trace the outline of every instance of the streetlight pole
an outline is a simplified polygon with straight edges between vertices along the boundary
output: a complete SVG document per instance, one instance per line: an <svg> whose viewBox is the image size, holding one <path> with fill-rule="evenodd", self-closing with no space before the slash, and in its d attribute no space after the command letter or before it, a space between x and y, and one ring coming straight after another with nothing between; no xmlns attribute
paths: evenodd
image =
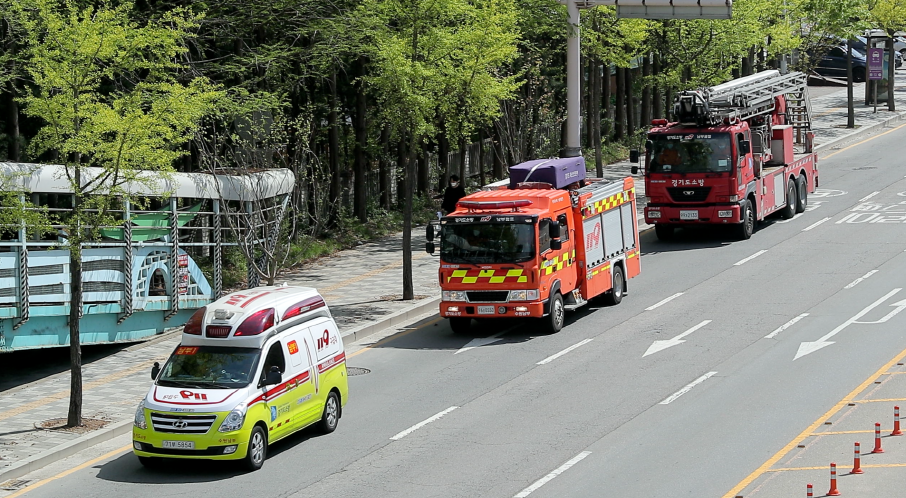
<svg viewBox="0 0 906 498"><path fill-rule="evenodd" d="M566 142L562 154L565 157L581 156L580 131L581 70L580 57L580 17L579 10L576 0L566 0L570 30L567 41L567 119Z"/></svg>

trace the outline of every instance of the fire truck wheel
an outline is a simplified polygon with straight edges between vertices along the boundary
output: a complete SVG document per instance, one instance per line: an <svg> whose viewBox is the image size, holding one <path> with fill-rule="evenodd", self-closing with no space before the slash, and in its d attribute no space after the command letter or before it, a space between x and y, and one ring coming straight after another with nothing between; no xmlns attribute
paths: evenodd
<svg viewBox="0 0 906 498"><path fill-rule="evenodd" d="M788 186L786 195L787 205L781 210L780 214L783 219L790 219L794 217L796 213L797 196L795 183L792 181L787 181Z"/></svg>
<svg viewBox="0 0 906 498"><path fill-rule="evenodd" d="M465 317L449 317L450 326L454 333L459 334L465 334L470 332L471 328L471 318Z"/></svg>
<svg viewBox="0 0 906 498"><path fill-rule="evenodd" d="M545 327L548 333L557 333L562 329L564 322L565 310L561 294L558 292L551 297L550 314L541 320L545 320Z"/></svg>
<svg viewBox="0 0 906 498"><path fill-rule="evenodd" d="M658 239L662 241L667 241L672 239L674 234L674 227L666 225L657 224L655 227L655 232Z"/></svg>
<svg viewBox="0 0 906 498"><path fill-rule="evenodd" d="M741 240L746 240L750 238L754 232L755 222L754 214L750 200L746 200L743 204L741 214L741 218L742 222L737 226L738 236Z"/></svg>
<svg viewBox="0 0 906 498"><path fill-rule="evenodd" d="M797 190L798 194L796 208L796 213L801 213L805 211L807 204L807 181L805 175L800 175L797 180Z"/></svg>
<svg viewBox="0 0 906 498"><path fill-rule="evenodd" d="M623 271L620 266L615 266L612 275L612 290L604 295L604 302L609 305L618 305L623 299L625 281Z"/></svg>

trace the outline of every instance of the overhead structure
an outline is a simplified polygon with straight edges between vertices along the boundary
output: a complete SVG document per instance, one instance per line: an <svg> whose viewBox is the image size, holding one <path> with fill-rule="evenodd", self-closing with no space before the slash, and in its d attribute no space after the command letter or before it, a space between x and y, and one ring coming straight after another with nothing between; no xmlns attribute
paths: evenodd
<svg viewBox="0 0 906 498"><path fill-rule="evenodd" d="M618 18L669 19L731 19L733 0L558 0L567 6L571 31L567 43L567 125L566 142L562 155L569 157L581 155L580 132L580 84L581 79L580 66L580 42L579 33L580 19L579 10L601 6L615 6Z"/></svg>

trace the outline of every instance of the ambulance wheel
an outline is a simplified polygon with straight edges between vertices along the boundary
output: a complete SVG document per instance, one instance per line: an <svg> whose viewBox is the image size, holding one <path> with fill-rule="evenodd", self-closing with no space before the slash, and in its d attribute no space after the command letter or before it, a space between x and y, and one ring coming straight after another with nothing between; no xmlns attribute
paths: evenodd
<svg viewBox="0 0 906 498"><path fill-rule="evenodd" d="M619 266L614 266L612 274L612 290L604 295L604 302L609 305L617 305L622 301L624 290L625 280L622 268Z"/></svg>
<svg viewBox="0 0 906 498"><path fill-rule="evenodd" d="M754 232L755 222L755 217L752 208L751 200L747 200L742 204L741 217L742 222L737 227L737 235L742 240L746 240L750 238Z"/></svg>
<svg viewBox="0 0 906 498"><path fill-rule="evenodd" d="M470 332L471 328L471 318L467 317L449 317L450 326L454 333L459 334L466 334Z"/></svg>
<svg viewBox="0 0 906 498"><path fill-rule="evenodd" d="M552 296L550 306L550 312L548 316L543 318L547 332L552 333L558 333L562 328L564 323L565 313L562 295L558 292Z"/></svg>
<svg viewBox="0 0 906 498"><path fill-rule="evenodd" d="M259 470L262 467L266 457L267 449L267 438L263 429L259 426L255 426L252 430L249 439L247 454L244 460L244 464L247 469L251 471Z"/></svg>
<svg viewBox="0 0 906 498"><path fill-rule="evenodd" d="M807 181L805 175L800 175L797 180L797 190L798 194L796 208L796 213L801 213L805 211L807 204Z"/></svg>
<svg viewBox="0 0 906 498"><path fill-rule="evenodd" d="M655 227L655 232L658 239L662 241L668 241L673 239L674 233L674 227L666 225L656 224Z"/></svg>
<svg viewBox="0 0 906 498"><path fill-rule="evenodd" d="M335 392L331 391L328 395L324 408L321 420L318 427L320 431L325 434L332 433L337 427L340 415L340 404L338 395Z"/></svg>
<svg viewBox="0 0 906 498"><path fill-rule="evenodd" d="M163 462L161 458L152 457L138 456L139 462L146 468L151 469L155 469L160 467Z"/></svg>
<svg viewBox="0 0 906 498"><path fill-rule="evenodd" d="M790 219L794 217L796 213L796 209L798 198L794 181L790 180L787 183L788 185L786 197L787 205L781 210L780 214L783 219Z"/></svg>

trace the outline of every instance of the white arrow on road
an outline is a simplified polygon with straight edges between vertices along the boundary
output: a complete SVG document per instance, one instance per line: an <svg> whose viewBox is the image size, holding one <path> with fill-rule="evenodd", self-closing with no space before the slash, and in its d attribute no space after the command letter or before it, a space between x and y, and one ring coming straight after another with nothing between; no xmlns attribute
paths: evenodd
<svg viewBox="0 0 906 498"><path fill-rule="evenodd" d="M457 351L453 354L458 354L475 348L487 345L504 340L500 336L509 331L509 329L505 330L491 336L480 338L476 338L470 341L468 344Z"/></svg>
<svg viewBox="0 0 906 498"><path fill-rule="evenodd" d="M857 321L863 316L900 291L902 288L895 288L884 296L873 303L848 320L814 342L802 342L793 361L835 343L828 340L853 323L863 323ZM898 306L895 310L877 322L865 322L868 323L882 323L888 320L901 311L900 306L906 309L906 300L894 304L891 306Z"/></svg>
<svg viewBox="0 0 906 498"><path fill-rule="evenodd" d="M706 320L671 339L656 341L648 348L643 357L650 355L685 342L684 338L712 321L713 320Z"/></svg>
<svg viewBox="0 0 906 498"><path fill-rule="evenodd" d="M897 314L905 309L906 309L906 299L903 300L893 304L889 305L896 308L880 319L876 321L870 322L854 322L860 324L878 324L886 322L892 318Z"/></svg>

